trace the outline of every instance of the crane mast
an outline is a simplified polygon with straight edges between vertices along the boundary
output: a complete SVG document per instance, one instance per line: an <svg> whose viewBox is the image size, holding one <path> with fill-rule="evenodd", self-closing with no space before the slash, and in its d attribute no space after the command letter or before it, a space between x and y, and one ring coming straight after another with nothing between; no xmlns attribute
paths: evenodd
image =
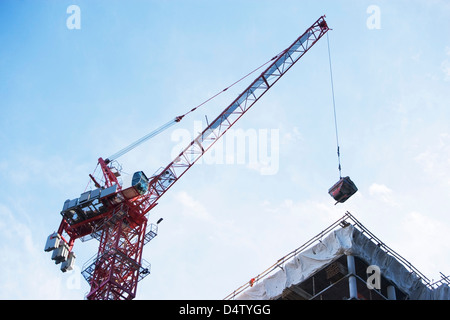
<svg viewBox="0 0 450 320"><path fill-rule="evenodd" d="M94 238L100 242L97 254L84 265L82 274L91 286L86 298L92 300L126 300L135 298L138 282L150 273L150 265L142 257L143 247L157 235L157 224L148 224L147 213L155 207L160 197L195 164L210 147L218 140L329 30L323 15L284 51L271 59L270 65L227 107L171 162L162 170L148 179L142 171L134 173L131 187L123 189L117 178L117 173L109 159L98 158L98 163L103 173L103 187L90 175L97 188L83 193L79 198L66 201L61 212L62 220L57 232L50 235L45 246L45 251L52 251L52 260L61 264L61 270L65 272L73 267L75 256L72 250L75 240L79 238L84 241Z"/></svg>

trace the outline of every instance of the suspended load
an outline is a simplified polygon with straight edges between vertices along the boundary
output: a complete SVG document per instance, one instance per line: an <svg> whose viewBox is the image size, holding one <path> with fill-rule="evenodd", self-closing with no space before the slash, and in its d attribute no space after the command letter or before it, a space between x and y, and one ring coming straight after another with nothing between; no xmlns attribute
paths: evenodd
<svg viewBox="0 0 450 320"><path fill-rule="evenodd" d="M343 203L355 193L359 190L357 188L356 186L351 179L347 175L347 177L342 178L328 190L328 193L337 201L336 204L339 203Z"/></svg>

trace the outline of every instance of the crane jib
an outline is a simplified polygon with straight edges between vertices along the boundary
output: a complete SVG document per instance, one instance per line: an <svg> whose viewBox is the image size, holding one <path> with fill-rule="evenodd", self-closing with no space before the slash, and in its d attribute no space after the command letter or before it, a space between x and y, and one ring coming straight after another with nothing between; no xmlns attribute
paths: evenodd
<svg viewBox="0 0 450 320"><path fill-rule="evenodd" d="M292 64L294 64L302 55L295 57L295 53L304 53L307 49L307 47L303 46L313 35L312 40L316 40L313 33L308 31L295 42L262 73L231 105L215 120L211 124L202 134L202 140L209 136L213 130L217 129L220 125L226 121L230 115L234 113L236 109L241 108L240 111L244 112L249 106L249 101L254 102L264 93L268 90L273 83L271 80L276 80L286 72ZM262 90L259 92L256 90Z"/></svg>
<svg viewBox="0 0 450 320"><path fill-rule="evenodd" d="M287 72L314 44L330 30L323 16L321 17L286 49L272 59L273 62L227 107L219 114L217 118L208 125L162 172L170 172L172 178L170 183L162 184L160 182L164 177L156 174L150 183L149 194L150 203L155 203L189 168L193 166L214 143L218 141L237 120Z"/></svg>
<svg viewBox="0 0 450 320"><path fill-rule="evenodd" d="M325 17L321 17L286 49L272 59L272 63L226 108L176 157L162 172L169 172L172 180L168 183L160 183L166 179L160 174L154 175L150 183L148 194L150 204L156 203L161 196L190 168L210 149L227 131L261 97L321 38L330 30L324 18Z"/></svg>
<svg viewBox="0 0 450 320"><path fill-rule="evenodd" d="M277 70L280 70L280 67L289 59L290 59L295 52L300 49L300 48L309 38L312 34L311 32L307 32L289 48L286 51L279 59L272 64L264 74L264 76L266 79L273 75Z"/></svg>

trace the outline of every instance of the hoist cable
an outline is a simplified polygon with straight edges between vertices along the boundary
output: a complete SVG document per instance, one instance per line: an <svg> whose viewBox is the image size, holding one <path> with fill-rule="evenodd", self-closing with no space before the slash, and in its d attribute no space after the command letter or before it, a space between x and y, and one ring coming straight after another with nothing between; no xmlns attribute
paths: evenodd
<svg viewBox="0 0 450 320"><path fill-rule="evenodd" d="M152 138L162 132L166 130L177 122L178 117L177 117L158 128L148 134L137 140L128 146L124 148L107 158L108 162L115 160L138 146L148 140Z"/></svg>
<svg viewBox="0 0 450 320"><path fill-rule="evenodd" d="M242 81L272 61L276 59L287 50L284 50L277 55L247 74L224 89L211 97L200 104L193 108L189 111L181 116L177 117L181 119L181 118L194 111L211 100L215 98L219 95L226 91L230 88Z"/></svg>
<svg viewBox="0 0 450 320"><path fill-rule="evenodd" d="M224 89L212 96L189 111L180 116L175 117L174 119L170 121L153 131L124 148L112 155L106 159L108 163L114 160L127 153L146 141L154 137L160 133L166 130L170 127L176 123L180 122L185 116L194 111L205 104L218 96L246 78L272 61L278 58L282 54L287 50L283 50L281 53L271 59L247 74Z"/></svg>
<svg viewBox="0 0 450 320"><path fill-rule="evenodd" d="M329 36L327 32L328 53L329 57L330 78L331 82L332 99L333 103L334 119L335 128L336 142L337 147L338 165L339 175L340 179L342 178L341 171L341 170L340 149L338 131L337 118L336 111L336 107L334 89L334 85L332 69L331 54L330 49L330 45Z"/></svg>

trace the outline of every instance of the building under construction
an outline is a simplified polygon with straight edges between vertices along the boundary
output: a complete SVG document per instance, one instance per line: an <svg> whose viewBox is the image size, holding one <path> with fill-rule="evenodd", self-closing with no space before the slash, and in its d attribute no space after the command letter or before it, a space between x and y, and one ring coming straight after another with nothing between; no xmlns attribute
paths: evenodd
<svg viewBox="0 0 450 320"><path fill-rule="evenodd" d="M348 211L343 217L300 247L280 259L276 263L229 295L224 299L267 300L450 300L450 278L441 274L440 281L432 282L406 260L386 245L366 228L353 216Z"/></svg>

